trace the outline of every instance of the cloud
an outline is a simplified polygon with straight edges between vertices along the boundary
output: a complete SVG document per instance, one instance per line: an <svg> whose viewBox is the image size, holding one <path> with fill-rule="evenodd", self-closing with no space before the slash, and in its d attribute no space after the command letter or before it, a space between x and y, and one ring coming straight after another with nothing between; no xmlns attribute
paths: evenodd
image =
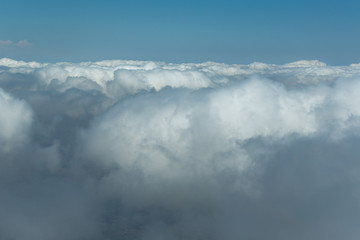
<svg viewBox="0 0 360 240"><path fill-rule="evenodd" d="M9 47L16 47L25 48L31 46L31 43L26 40L19 40L18 42L14 42L10 40L0 40L0 48Z"/></svg>
<svg viewBox="0 0 360 240"><path fill-rule="evenodd" d="M20 144L25 141L26 138L29 131L30 126L32 122L32 112L28 105L23 101L15 99L1 89L0 90L0 110L1 114L0 119L0 151L8 152L8 151L12 150Z"/></svg>
<svg viewBox="0 0 360 240"><path fill-rule="evenodd" d="M9 40L0 40L0 46L9 46L13 44L13 42Z"/></svg>
<svg viewBox="0 0 360 240"><path fill-rule="evenodd" d="M359 176L360 110L359 105L360 69L357 63L347 66L330 66L318 61L301 61L283 65L256 63L248 65L231 65L209 62L198 64L173 64L158 62L116 60L76 63L42 63L0 59L0 197L0 238L9 239L195 239L340 239L356 239L359 234L357 223L360 219L359 192Z"/></svg>

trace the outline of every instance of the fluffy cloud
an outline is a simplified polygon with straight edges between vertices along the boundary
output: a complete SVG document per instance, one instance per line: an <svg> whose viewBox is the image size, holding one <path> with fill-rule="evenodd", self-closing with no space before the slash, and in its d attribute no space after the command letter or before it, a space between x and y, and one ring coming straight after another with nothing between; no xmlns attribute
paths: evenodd
<svg viewBox="0 0 360 240"><path fill-rule="evenodd" d="M256 63L248 65L228 65L210 62L198 64L172 64L155 62L115 60L111 61L51 64L0 59L0 68L0 120L1 166L0 203L0 237L6 239L237 239L307 239L311 238L330 239L356 239L359 234L357 223L360 219L359 165L360 121L359 93L360 89L360 68L356 63L349 66L329 66L318 61L301 61L283 65Z"/></svg>
<svg viewBox="0 0 360 240"><path fill-rule="evenodd" d="M0 151L7 152L13 149L26 140L32 120L32 112L25 102L15 99L11 96L0 89L0 113L1 111L0 120Z"/></svg>

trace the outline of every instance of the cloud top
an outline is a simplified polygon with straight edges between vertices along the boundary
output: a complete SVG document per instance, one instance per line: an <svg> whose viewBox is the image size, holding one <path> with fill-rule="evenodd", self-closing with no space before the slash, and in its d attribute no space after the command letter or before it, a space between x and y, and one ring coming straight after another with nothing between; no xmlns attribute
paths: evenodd
<svg viewBox="0 0 360 240"><path fill-rule="evenodd" d="M279 65L260 63L254 63L247 65L229 65L218 63L210 62L198 64L169 64L161 62L132 61L120 60L111 60L96 62L70 63L59 63L53 64L17 61L5 58L0 59L0 66L9 67L12 73L24 73L32 75L44 86L56 86L59 91L67 89L70 87L83 88L89 87L99 89L108 96L117 98L127 94L133 94L143 90L148 91L152 89L159 91L165 87L197 89L204 88L212 88L230 84L254 76L270 79L274 79L288 87L298 85L312 85L322 83L330 83L337 79L357 76L360 70L355 63L349 66L328 66L324 63L317 61L300 61L283 65Z"/></svg>

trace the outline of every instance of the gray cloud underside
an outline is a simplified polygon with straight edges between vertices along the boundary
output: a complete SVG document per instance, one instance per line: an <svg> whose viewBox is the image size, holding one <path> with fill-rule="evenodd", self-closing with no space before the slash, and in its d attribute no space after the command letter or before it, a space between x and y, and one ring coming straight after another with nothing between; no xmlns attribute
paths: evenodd
<svg viewBox="0 0 360 240"><path fill-rule="evenodd" d="M97 62L51 64L0 59L0 238L10 240L75 239L142 239L146 240L211 239L272 239L276 240L289 239L358 239L360 215L360 147L360 65L340 66L328 66L318 61L301 61L284 65L256 63L248 65L228 65L210 62L199 64L170 64L158 62L128 61L113 60Z"/></svg>

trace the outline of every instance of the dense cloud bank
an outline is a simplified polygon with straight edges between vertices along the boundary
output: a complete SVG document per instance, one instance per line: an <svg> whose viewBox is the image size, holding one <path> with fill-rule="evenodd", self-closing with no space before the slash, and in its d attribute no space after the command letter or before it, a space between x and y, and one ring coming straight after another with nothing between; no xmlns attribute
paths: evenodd
<svg viewBox="0 0 360 240"><path fill-rule="evenodd" d="M248 65L227 65L218 63L186 64L117 60L96 62L51 64L0 59L0 238L8 240L83 239L142 239L146 240L251 239L330 239L357 239L360 233L358 226L360 217L360 65L340 66L329 66L318 61L301 61L284 65L256 63Z"/></svg>

